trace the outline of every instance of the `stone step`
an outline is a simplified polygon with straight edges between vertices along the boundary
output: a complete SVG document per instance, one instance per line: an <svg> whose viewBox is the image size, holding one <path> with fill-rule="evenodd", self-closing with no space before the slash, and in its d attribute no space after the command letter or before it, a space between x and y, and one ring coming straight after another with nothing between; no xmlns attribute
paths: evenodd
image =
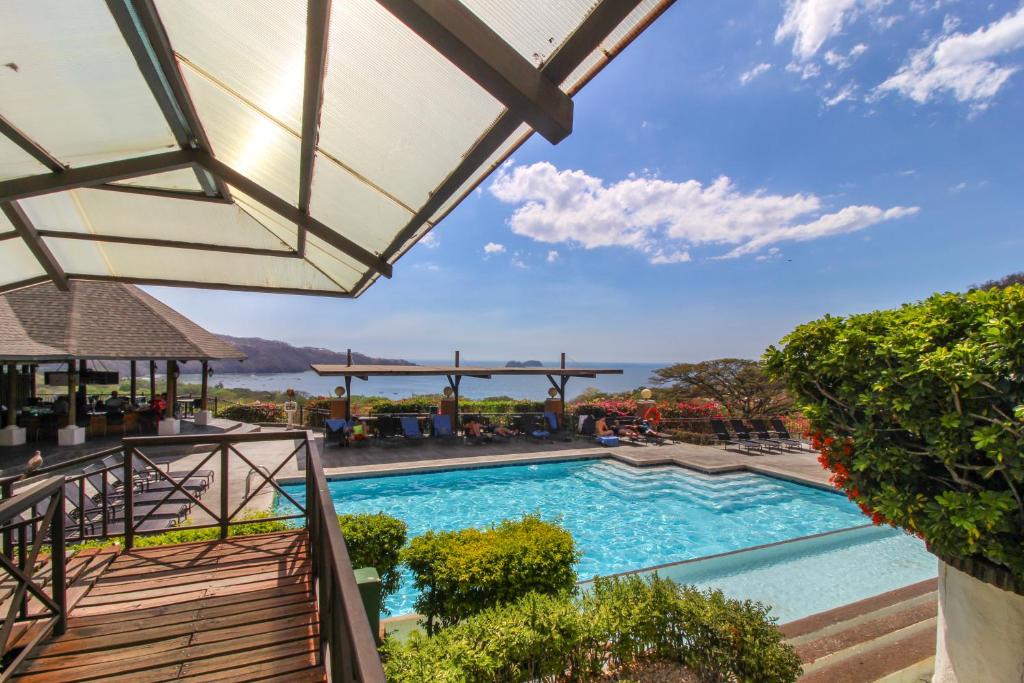
<svg viewBox="0 0 1024 683"><path fill-rule="evenodd" d="M884 678L892 683L913 682L930 671L929 659L934 656L937 606L936 580L929 580L821 613L783 625L780 629L797 651L804 664L804 673L800 680L806 683L870 683Z"/></svg>

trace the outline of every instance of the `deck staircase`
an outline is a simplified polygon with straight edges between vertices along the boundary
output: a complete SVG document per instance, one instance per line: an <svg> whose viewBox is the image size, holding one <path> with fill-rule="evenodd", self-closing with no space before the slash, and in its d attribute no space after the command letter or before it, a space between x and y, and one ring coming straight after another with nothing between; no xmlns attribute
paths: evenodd
<svg viewBox="0 0 1024 683"><path fill-rule="evenodd" d="M801 683L871 683L877 681L888 683L916 683L930 680L935 651L937 603L937 579L932 579L786 624L780 627L788 642L795 647L805 666Z"/></svg>

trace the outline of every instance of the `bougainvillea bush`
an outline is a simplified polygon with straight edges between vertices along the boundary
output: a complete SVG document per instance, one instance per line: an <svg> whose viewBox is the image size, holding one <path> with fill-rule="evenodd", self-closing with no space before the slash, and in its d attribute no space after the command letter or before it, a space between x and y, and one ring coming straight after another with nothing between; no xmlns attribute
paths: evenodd
<svg viewBox="0 0 1024 683"><path fill-rule="evenodd" d="M286 417L283 407L273 403L255 402L233 404L222 407L217 417L251 423L285 422Z"/></svg>
<svg viewBox="0 0 1024 683"><path fill-rule="evenodd" d="M980 557L1010 570L1016 577L1024 577L1024 291L1024 285L1002 289L935 295L924 301L896 309L846 317L828 317L800 326L764 355L770 373L784 380L809 420L822 464L832 471L832 480L877 523L901 527L924 538L938 555L953 558Z"/></svg>

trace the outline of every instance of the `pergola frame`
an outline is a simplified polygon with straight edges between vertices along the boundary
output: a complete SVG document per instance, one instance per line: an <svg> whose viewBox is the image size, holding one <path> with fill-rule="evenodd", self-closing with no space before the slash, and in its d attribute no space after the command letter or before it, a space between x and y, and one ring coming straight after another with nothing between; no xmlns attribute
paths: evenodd
<svg viewBox="0 0 1024 683"><path fill-rule="evenodd" d="M419 376L423 377L430 376L445 377L453 392L455 407L453 429L457 428L459 413L459 391L462 378L467 377L490 380L494 375L513 376L545 376L557 392L562 404L562 420L565 421L565 390L570 378L595 378L599 375L623 374L623 370L614 368L567 368L566 363L566 354L561 352L559 368L535 367L489 367L461 365L461 351L455 351L453 366L387 365L352 365L352 349L348 349L346 365L320 364L311 364L310 368L320 376L343 376L347 399L345 420L351 419L351 379L356 378L366 381L371 377Z"/></svg>
<svg viewBox="0 0 1024 683"><path fill-rule="evenodd" d="M70 168L1 117L0 132L48 168L50 172L0 182L0 205L6 213L20 211L14 202L21 199L80 188L92 188L193 201L232 202L229 186L235 187L298 228L295 250L254 249L169 240L90 235L91 240L229 253L305 258L308 232L369 269L349 290L340 292L166 280L144 282L138 278L65 273L40 238L87 239L81 234L17 229L50 278L63 288L68 278L125 281L148 284L353 297L358 296L381 275L391 277L393 264L411 244L406 244L426 225L434 225L432 217L524 122L554 143L564 138L572 130L572 99L558 87L606 37L640 5L640 0L602 0L542 68L536 68L483 21L456 0L377 0L381 5L508 108L440 184L388 246L376 255L312 217L309 211L323 97L331 0L308 0L301 130L298 205L290 203L214 157L211 145L187 89L169 39L152 0L104 0L178 144L178 150L74 168ZM193 169L204 192L176 191L111 183L189 167ZM673 2L666 0L632 35L636 35ZM41 276L0 287L2 292L42 281ZM507 152L511 155L526 136Z"/></svg>

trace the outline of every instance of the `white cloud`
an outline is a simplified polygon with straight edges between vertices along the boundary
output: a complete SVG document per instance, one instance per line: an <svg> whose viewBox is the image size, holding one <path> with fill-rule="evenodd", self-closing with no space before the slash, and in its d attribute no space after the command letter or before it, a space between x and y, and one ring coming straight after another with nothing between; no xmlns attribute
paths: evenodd
<svg viewBox="0 0 1024 683"><path fill-rule="evenodd" d="M786 67L787 72L800 74L802 80L806 80L818 76L820 73L820 66L813 62L803 64L799 64L795 62L790 62Z"/></svg>
<svg viewBox="0 0 1024 683"><path fill-rule="evenodd" d="M614 247L634 249L646 255L651 263L680 263L691 259L690 250L697 246L726 246L732 248L718 258L731 258L758 251L783 241L803 241L862 229L879 222L914 214L917 207L848 206L827 214L820 198L812 194L778 195L762 190L746 193L739 191L728 177L722 176L706 186L696 179L680 182L648 177L632 177L611 184L578 170L560 170L545 161L533 165L501 168L488 190L502 202L517 205L508 222L513 232L544 243L577 245L587 249Z"/></svg>
<svg viewBox="0 0 1024 683"><path fill-rule="evenodd" d="M782 258L782 253L780 249L776 247L772 247L767 250L767 253L756 256L756 260L761 261L774 260Z"/></svg>
<svg viewBox="0 0 1024 683"><path fill-rule="evenodd" d="M426 248L431 249L437 248L440 244L440 242L436 236L434 232L430 232L425 235L419 240L419 244Z"/></svg>
<svg viewBox="0 0 1024 683"><path fill-rule="evenodd" d="M961 182L955 185L954 185L949 188L949 192L956 194L961 192L969 187L967 182Z"/></svg>
<svg viewBox="0 0 1024 683"><path fill-rule="evenodd" d="M512 256L511 265L517 268L524 269L529 269L529 266L526 264L521 255L520 252L515 252Z"/></svg>
<svg viewBox="0 0 1024 683"><path fill-rule="evenodd" d="M1002 65L992 60L1024 47L1024 5L1016 11L969 34L960 33L940 36L924 48L911 53L909 62L877 88L878 93L896 92L920 104L926 103L942 91L949 91L958 102L969 103L976 109L985 109L1009 78L1019 69L1019 65Z"/></svg>
<svg viewBox="0 0 1024 683"><path fill-rule="evenodd" d="M766 72L772 68L772 64L768 63L760 63L749 70L741 74L740 79L739 78L741 85L746 85L751 81Z"/></svg>
<svg viewBox="0 0 1024 683"><path fill-rule="evenodd" d="M484 246L484 250L485 254L489 255L503 253L506 251L506 247L502 244L493 242L489 242Z"/></svg>
<svg viewBox="0 0 1024 683"><path fill-rule="evenodd" d="M824 58L829 65L841 70L848 68L854 61L868 49L867 45L863 43L858 43L845 54L830 49L825 53Z"/></svg>
<svg viewBox="0 0 1024 683"><path fill-rule="evenodd" d="M560 255L557 250L549 250L546 257L546 261L549 263L554 263L559 259Z"/></svg>
<svg viewBox="0 0 1024 683"><path fill-rule="evenodd" d="M858 0L788 0L785 14L775 33L775 42L780 43L791 36L794 40L792 53L801 60L805 61L813 57L828 39L842 30L844 22L857 8Z"/></svg>
<svg viewBox="0 0 1024 683"><path fill-rule="evenodd" d="M856 86L852 84L847 84L842 88L833 96L824 99L824 103L827 108L833 107L845 101L852 99L856 90Z"/></svg>

